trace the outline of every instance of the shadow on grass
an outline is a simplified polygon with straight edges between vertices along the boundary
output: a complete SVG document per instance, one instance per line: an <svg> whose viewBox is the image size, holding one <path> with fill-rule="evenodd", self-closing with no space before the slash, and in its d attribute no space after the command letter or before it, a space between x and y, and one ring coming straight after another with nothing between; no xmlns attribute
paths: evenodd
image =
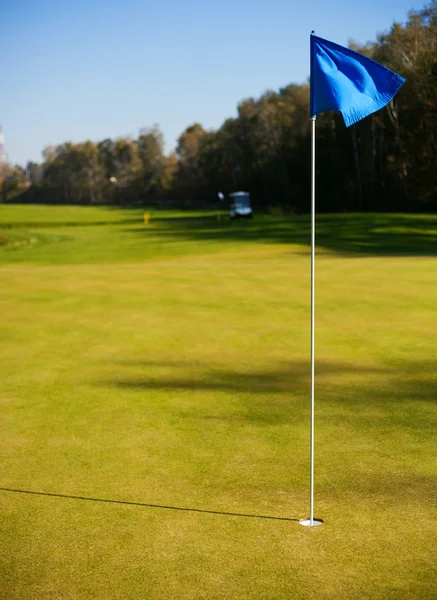
<svg viewBox="0 0 437 600"><path fill-rule="evenodd" d="M192 508L171 506L120 500L103 499L97 498L45 492L39 492L27 490L0 487L0 491L22 494L34 495L38 496L87 501L125 505L179 511L202 513L224 516L240 517L249 518L274 520L285 521L298 521L297 518L280 517L276 516L238 513Z"/></svg>
<svg viewBox="0 0 437 600"><path fill-rule="evenodd" d="M437 256L437 215L373 214L346 214L318 215L316 221L316 242L318 246L334 252L384 256L401 255ZM310 245L310 215L280 217L263 214L257 214L252 221L231 221L225 217L219 221L215 215L206 216L201 214L196 217L191 216L184 218L160 216L159 220L151 221L154 236L161 237L163 241L170 240L239 242L256 241L265 243ZM126 230L139 236L147 238L149 229L142 227Z"/></svg>
<svg viewBox="0 0 437 600"><path fill-rule="evenodd" d="M116 363L122 367L141 368L149 372L154 369L172 369L182 373L166 379L158 373L154 376L146 375L139 377L124 378L113 380L108 384L128 389L187 390L195 389L207 391L243 392L247 391L253 394L278 393L286 392L301 393L310 387L310 366L309 361L302 360L282 361L274 368L264 371L236 370L224 370L212 365L186 362L182 360L176 361L162 362L150 360L142 361L123 361ZM317 361L316 370L316 377L323 378L350 373L366 376L386 374L389 370L384 367L373 367L361 366L354 363L327 361Z"/></svg>
<svg viewBox="0 0 437 600"><path fill-rule="evenodd" d="M124 218L116 221L106 220L93 221L87 220L69 220L67 219L63 221L40 221L36 220L28 221L4 222L5 223L0 222L0 227L7 230L14 229L37 229L41 228L43 229L64 228L105 226L115 226L139 223L139 218L135 217L130 218Z"/></svg>
<svg viewBox="0 0 437 600"><path fill-rule="evenodd" d="M310 396L310 361L298 360L280 362L276 367L266 370L221 369L214 365L176 361L166 362L152 361L119 362L120 376L97 384L129 390L147 391L190 392L197 394L204 392L232 393L238 397L238 410L230 410L209 400L194 407L183 402L177 407L172 403L170 410L175 410L179 417L193 419L204 424L217 422L263 426L279 425L301 421L307 415L296 415L295 404ZM429 416L413 409L416 402L436 403L437 396L436 361L406 361L395 365L365 366L352 362L316 361L316 394L326 422L336 419L329 414L333 407L349 410L352 419L356 410L362 411L362 427L389 419L383 426L393 428L399 426L410 430L421 428L428 430L430 426ZM397 404L408 408L405 414L397 409ZM409 410L418 413L413 423ZM145 375L138 375L139 369L144 371ZM377 409L378 417L372 410Z"/></svg>
<svg viewBox="0 0 437 600"><path fill-rule="evenodd" d="M403 502L431 502L434 498L435 480L426 471L420 472L413 462L407 469L398 443L404 443L406 455L420 452L420 447L433 441L435 428L435 411L424 407L424 402L436 403L437 393L436 360L424 361L403 361L391 366L369 367L350 362L318 361L316 377L316 395L320 392L318 431L322 446L335 454L343 461L346 452L354 457L353 495L366 499L382 497L401 498ZM296 415L295 399L302 403L304 393L309 397L309 364L304 360L285 361L270 370L248 372L219 368L213 364L180 360L158 361L154 360L117 362L123 378L115 378L104 384L139 391L138 398L147 403L148 395L140 392L151 389L168 391L189 390L196 392L215 390L236 393L237 405L222 406L220 400L203 404L198 396L194 404L185 403L175 394L168 406L168 411L174 411L185 419L193 419L198 429L209 435L205 420L218 420L234 426L236 420L248 425L287 425L291 420L303 422L308 420L308 413ZM4 487L0 487L3 492L37 496L215 515L219 516L286 521L299 521L295 518L270 515L241 513L216 510L91 497ZM335 494L344 481L338 474L338 463L331 463L329 475L333 479L319 485ZM349 443L332 449L335 439L342 434ZM366 450L354 448L354 438L349 438L352 431ZM393 442L392 451L379 441L387 436ZM151 376L142 378L137 376L138 369L152 371ZM382 462L382 469L368 470L374 461ZM345 466L344 477L348 477L349 467ZM173 370L174 376L168 373L168 369ZM137 402L136 395L130 401Z"/></svg>

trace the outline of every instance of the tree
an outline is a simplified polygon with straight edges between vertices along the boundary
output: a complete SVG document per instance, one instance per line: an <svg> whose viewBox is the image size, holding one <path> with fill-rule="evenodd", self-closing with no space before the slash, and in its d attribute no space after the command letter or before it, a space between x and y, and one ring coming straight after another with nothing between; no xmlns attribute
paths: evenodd
<svg viewBox="0 0 437 600"><path fill-rule="evenodd" d="M142 195L145 200L153 201L169 188L167 165L167 160L164 153L164 143L163 136L158 126L154 125L151 129L142 129L137 141L139 154L142 164L142 171L140 176L140 180Z"/></svg>
<svg viewBox="0 0 437 600"><path fill-rule="evenodd" d="M178 162L178 167L175 175L176 183L182 201L186 204L190 204L195 203L200 200L201 180L202 176L199 170L200 164L200 151L202 140L208 134L198 122L185 129L179 138L176 149L176 155Z"/></svg>
<svg viewBox="0 0 437 600"><path fill-rule="evenodd" d="M9 164L5 164L1 166L0 173L0 186L2 201L5 202L12 199L24 191L29 187L29 181L23 168L19 165L12 166Z"/></svg>

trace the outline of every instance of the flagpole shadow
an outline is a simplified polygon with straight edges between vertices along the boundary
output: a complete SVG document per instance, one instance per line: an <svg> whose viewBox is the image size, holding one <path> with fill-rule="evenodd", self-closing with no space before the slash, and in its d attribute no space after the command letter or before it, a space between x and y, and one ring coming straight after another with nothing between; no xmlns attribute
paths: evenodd
<svg viewBox="0 0 437 600"><path fill-rule="evenodd" d="M0 491L21 494L33 495L47 497L105 503L143 507L167 510L201 513L225 516L260 519L284 521L300 521L296 518L282 517L270 515L264 515L240 513L195 508L166 505L129 501L97 498L46 492L40 492L28 490L0 487Z"/></svg>

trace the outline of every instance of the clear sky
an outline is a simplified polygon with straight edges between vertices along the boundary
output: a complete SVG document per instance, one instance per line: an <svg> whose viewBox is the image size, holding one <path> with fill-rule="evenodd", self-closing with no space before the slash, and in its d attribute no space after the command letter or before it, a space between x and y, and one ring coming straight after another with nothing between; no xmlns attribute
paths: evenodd
<svg viewBox="0 0 437 600"><path fill-rule="evenodd" d="M302 83L309 77L309 36L312 29L320 36L344 45L351 39L361 43L376 39L377 33L389 30L394 21L405 22L409 9L421 9L428 2L412 0L119 0L3 0L0 4L0 46L2 70L0 100L0 123L3 127L8 155L11 162L24 165L28 160L41 161L43 147L69 141L99 140L125 135L137 136L140 129L158 123L164 133L167 151L173 150L177 138L189 124L198 121L207 129L219 127L226 117L235 116L237 103L246 97L257 97L268 89L276 90L292 82Z"/></svg>

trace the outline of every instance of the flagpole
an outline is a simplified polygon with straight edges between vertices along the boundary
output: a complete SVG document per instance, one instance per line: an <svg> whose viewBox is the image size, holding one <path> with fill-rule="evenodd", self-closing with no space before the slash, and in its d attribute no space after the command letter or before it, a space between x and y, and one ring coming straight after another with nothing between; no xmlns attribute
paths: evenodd
<svg viewBox="0 0 437 600"><path fill-rule="evenodd" d="M315 187L316 183L315 178L315 139L316 117L312 117L311 120L311 211L311 413L310 450L310 524L313 525L314 517L314 431L315 387Z"/></svg>
<svg viewBox="0 0 437 600"><path fill-rule="evenodd" d="M301 525L311 527L320 525L324 522L320 519L314 519L314 435L315 413L315 212L316 208L315 201L316 177L315 161L316 141L316 117L312 115L311 119L311 394L310 417L310 517L299 521Z"/></svg>

